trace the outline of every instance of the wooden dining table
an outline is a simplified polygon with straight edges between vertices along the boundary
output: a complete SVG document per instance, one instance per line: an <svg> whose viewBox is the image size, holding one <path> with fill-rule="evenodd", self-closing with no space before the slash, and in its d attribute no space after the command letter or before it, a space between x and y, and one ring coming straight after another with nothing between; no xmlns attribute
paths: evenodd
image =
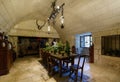
<svg viewBox="0 0 120 82"><path fill-rule="evenodd" d="M51 57L58 60L59 62L59 74L61 78L63 72L62 71L63 66L62 63L64 60L71 59L71 63L73 66L74 62L74 59L79 55L77 54L72 54L72 52L69 56L66 54L51 54Z"/></svg>

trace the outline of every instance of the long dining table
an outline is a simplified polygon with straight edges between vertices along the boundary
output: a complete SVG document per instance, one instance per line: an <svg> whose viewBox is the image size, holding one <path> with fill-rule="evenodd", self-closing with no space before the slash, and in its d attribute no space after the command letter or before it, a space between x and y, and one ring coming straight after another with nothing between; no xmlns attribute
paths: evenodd
<svg viewBox="0 0 120 82"><path fill-rule="evenodd" d="M62 62L65 60L71 59L71 63L73 66L74 62L74 59L79 55L77 54L72 54L74 53L70 54L69 56L66 54L51 54L51 57L58 60L59 62L59 75L61 78L62 74L62 69L63 67Z"/></svg>

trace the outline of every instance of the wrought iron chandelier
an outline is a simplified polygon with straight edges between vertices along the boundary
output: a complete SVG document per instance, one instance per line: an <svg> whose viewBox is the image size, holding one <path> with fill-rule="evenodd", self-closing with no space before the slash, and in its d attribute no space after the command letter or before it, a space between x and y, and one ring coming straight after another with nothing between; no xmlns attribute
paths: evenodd
<svg viewBox="0 0 120 82"><path fill-rule="evenodd" d="M48 24L48 34L50 30L50 25L52 21L53 25L55 25L55 20L58 14L60 13L61 14L60 19L61 24L61 28L64 28L64 17L63 12L64 14L64 8L62 7L66 4L64 3L61 5L60 6L56 5L56 1L58 1L56 0L53 2L52 2L51 6L52 10L48 18L46 19L48 20L43 23L43 25L39 25L38 22L38 20L36 20L36 24L39 30L41 30L45 25L47 21Z"/></svg>

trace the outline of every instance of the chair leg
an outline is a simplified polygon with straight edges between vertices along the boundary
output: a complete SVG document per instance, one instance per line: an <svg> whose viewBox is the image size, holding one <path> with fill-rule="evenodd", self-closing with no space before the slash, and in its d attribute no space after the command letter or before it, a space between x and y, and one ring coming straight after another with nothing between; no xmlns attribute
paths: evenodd
<svg viewBox="0 0 120 82"><path fill-rule="evenodd" d="M71 79L71 75L72 75L74 71L72 70L71 69L69 76Z"/></svg>
<svg viewBox="0 0 120 82"><path fill-rule="evenodd" d="M48 63L48 72L50 72L50 65Z"/></svg>
<svg viewBox="0 0 120 82"><path fill-rule="evenodd" d="M80 82L82 82L83 74L83 69L81 69L81 71Z"/></svg>
<svg viewBox="0 0 120 82"><path fill-rule="evenodd" d="M70 70L69 78L70 76L71 78L72 71Z"/></svg>
<svg viewBox="0 0 120 82"><path fill-rule="evenodd" d="M65 62L63 62L63 67L65 64Z"/></svg>
<svg viewBox="0 0 120 82"><path fill-rule="evenodd" d="M50 75L54 75L54 69L50 67L49 69L49 73Z"/></svg>
<svg viewBox="0 0 120 82"><path fill-rule="evenodd" d="M75 78L75 82L77 82L78 72L76 71L75 73L76 77Z"/></svg>
<svg viewBox="0 0 120 82"><path fill-rule="evenodd" d="M67 65L66 65L68 69L68 64L69 63L66 63Z"/></svg>

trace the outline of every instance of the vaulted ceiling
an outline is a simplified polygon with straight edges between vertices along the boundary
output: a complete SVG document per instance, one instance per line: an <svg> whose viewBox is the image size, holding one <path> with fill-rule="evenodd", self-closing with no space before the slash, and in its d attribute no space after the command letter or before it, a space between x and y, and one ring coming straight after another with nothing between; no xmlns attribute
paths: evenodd
<svg viewBox="0 0 120 82"><path fill-rule="evenodd" d="M65 25L64 29L61 29L60 27L59 18L57 18L56 23L56 24L54 27L60 35L67 35L80 33L87 32L100 31L98 30L108 29L116 25L119 25L120 23L120 0L57 0L57 5L62 5L60 4L65 3L64 9ZM54 0L0 0L0 31L3 31L7 33L17 24L23 21L31 20L35 20L38 19L42 21L47 20L52 10L50 6L51 4Z"/></svg>

